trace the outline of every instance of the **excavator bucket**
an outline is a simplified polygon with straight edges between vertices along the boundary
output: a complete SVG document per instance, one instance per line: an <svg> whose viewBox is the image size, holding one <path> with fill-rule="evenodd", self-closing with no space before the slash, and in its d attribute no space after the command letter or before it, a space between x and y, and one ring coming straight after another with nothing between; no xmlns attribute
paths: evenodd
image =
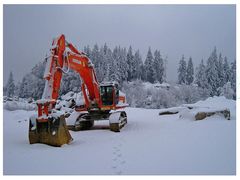
<svg viewBox="0 0 240 180"><path fill-rule="evenodd" d="M50 117L44 121L39 122L36 116L32 116L30 119L29 124L29 143L32 144L37 143L41 143L53 146L60 147L64 144L68 144L73 140L68 130L65 119L64 115L60 115L62 116L54 117Z"/></svg>

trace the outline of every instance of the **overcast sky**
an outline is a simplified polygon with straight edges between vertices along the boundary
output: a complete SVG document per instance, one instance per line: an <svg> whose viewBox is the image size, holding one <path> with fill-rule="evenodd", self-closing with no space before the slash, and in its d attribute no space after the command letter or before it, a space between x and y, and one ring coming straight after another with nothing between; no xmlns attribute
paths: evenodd
<svg viewBox="0 0 240 180"><path fill-rule="evenodd" d="M4 5L3 10L4 17L3 18L3 56L4 74L3 79L5 84L8 78L10 71L13 71L14 77L19 82L25 74L31 71L32 67L43 59L46 53L48 53L52 39L62 33L66 35L67 40L71 42L81 49L86 45L92 46L96 43L102 46L105 42L112 48L117 45L120 45L128 48L131 44L134 50L139 49L144 59L149 46L152 50L159 49L164 57L168 56L167 73L168 80L176 80L178 63L183 53L188 59L190 55L193 59L195 67L202 58L206 61L214 47L225 56L232 62L236 56L236 9L235 5Z"/></svg>

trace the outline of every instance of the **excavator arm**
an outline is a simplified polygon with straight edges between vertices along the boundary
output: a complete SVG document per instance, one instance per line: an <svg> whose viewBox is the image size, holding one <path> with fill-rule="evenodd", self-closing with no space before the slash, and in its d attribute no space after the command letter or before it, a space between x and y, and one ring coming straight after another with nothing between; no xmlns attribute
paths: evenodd
<svg viewBox="0 0 240 180"><path fill-rule="evenodd" d="M51 51L51 56L48 57L51 59L47 61L47 66L45 70L44 77L46 80L45 88L43 93L42 98L53 102L58 98L62 75L63 72L65 72L64 67L68 69L66 70L72 69L77 72L80 76L82 80L82 91L84 96L85 104L86 108L88 108L92 102L93 103L100 105L101 103L99 88L99 84L97 80L93 65L91 61L83 52L79 52L72 44L67 42L64 35L61 35L53 41ZM53 104L52 108L55 106Z"/></svg>

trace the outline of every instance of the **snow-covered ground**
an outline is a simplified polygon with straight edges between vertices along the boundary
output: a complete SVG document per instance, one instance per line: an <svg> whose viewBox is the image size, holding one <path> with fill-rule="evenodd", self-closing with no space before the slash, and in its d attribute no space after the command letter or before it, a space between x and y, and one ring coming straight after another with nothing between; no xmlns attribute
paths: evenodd
<svg viewBox="0 0 240 180"><path fill-rule="evenodd" d="M195 121L190 118L179 118L179 114L159 116L159 110L132 108L127 108L128 120L128 124L124 127L120 133L115 133L108 130L108 121L98 121L92 130L77 132L70 132L74 140L70 145L65 145L60 148L53 147L42 144L36 144L30 145L28 142L28 117L35 112L31 111L18 110L14 111L3 110L4 116L4 153L3 160L4 174L76 174L80 175L89 174L93 175L110 174L158 174L162 175L199 174L236 174L236 109L235 101L229 100L224 100L220 98L219 100L213 99L206 103L202 102L198 104L206 105L221 104L230 109L231 113L231 120L226 120L222 115L215 115L200 121Z"/></svg>

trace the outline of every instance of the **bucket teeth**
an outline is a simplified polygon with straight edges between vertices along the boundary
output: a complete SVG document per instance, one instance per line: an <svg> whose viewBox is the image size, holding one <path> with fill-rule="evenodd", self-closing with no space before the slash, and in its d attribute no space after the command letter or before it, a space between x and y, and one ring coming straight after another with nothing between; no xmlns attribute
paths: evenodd
<svg viewBox="0 0 240 180"><path fill-rule="evenodd" d="M64 115L62 115L56 118L49 118L48 121L44 122L36 122L38 121L33 122L30 118L29 125L29 142L30 144L39 143L47 144L48 145L60 147L61 146L64 144L68 144L73 140L68 130L65 119Z"/></svg>

